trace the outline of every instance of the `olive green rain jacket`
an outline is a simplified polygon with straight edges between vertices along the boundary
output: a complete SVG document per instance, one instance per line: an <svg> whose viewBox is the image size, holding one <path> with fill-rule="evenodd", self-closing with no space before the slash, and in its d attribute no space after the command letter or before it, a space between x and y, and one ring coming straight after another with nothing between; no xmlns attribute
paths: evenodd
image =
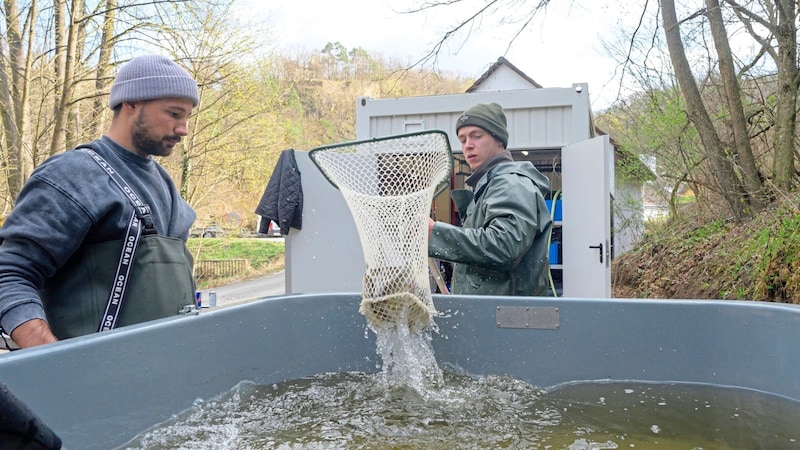
<svg viewBox="0 0 800 450"><path fill-rule="evenodd" d="M495 165L479 180L472 191L458 190L450 193L463 221L461 227L439 222L435 223L429 241L429 256L454 263L451 293L462 295L542 296L547 294L549 272L548 247L552 223L542 192L549 191L549 180L529 162L508 162Z"/></svg>

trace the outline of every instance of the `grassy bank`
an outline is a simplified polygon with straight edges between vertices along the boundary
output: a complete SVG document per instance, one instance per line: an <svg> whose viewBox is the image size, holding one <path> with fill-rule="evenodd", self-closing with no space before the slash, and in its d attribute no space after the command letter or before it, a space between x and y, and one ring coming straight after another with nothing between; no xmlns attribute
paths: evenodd
<svg viewBox="0 0 800 450"><path fill-rule="evenodd" d="M701 216L686 215L679 220L673 220L651 233L632 251L615 260L613 268L614 297L721 299L754 300L793 303L800 303L800 218L799 209L800 195L795 195L780 202L776 202L751 219L740 223L734 221L717 219L704 220Z"/></svg>
<svg viewBox="0 0 800 450"><path fill-rule="evenodd" d="M282 239L256 238L251 239L229 238L193 238L188 240L188 246L194 257L198 289L204 289L263 276L283 270L284 266L284 244ZM198 273L203 261L230 261L233 260L246 260L239 271L232 274L208 274Z"/></svg>

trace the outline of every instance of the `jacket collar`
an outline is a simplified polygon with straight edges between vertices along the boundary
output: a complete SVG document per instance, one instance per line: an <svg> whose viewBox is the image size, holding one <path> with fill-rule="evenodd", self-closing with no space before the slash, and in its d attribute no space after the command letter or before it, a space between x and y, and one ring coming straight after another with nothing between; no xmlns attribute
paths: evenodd
<svg viewBox="0 0 800 450"><path fill-rule="evenodd" d="M488 160L470 176L464 182L474 190L478 183L490 169L499 164L506 162L515 162L509 150L504 150L503 152L499 153Z"/></svg>

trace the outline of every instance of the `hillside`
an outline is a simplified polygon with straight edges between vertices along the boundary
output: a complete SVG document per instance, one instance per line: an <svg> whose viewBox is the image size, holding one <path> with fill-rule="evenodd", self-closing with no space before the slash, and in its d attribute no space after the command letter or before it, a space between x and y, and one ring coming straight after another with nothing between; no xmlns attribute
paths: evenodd
<svg viewBox="0 0 800 450"><path fill-rule="evenodd" d="M672 220L646 235L643 241L632 251L616 259L612 268L613 296L619 298L659 298L756 300L789 303L800 303L800 195L795 195L772 205L748 222L740 223L719 219L709 220L688 211L679 220Z"/></svg>

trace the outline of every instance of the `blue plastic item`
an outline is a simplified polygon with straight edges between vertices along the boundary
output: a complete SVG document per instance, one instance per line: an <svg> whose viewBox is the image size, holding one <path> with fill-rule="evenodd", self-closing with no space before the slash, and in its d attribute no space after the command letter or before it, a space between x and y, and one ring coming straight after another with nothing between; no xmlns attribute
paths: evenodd
<svg viewBox="0 0 800 450"><path fill-rule="evenodd" d="M553 211L553 200L545 200L547 205L548 211L550 211L554 221L562 221L562 201L563 200L559 199L555 201L555 211Z"/></svg>
<svg viewBox="0 0 800 450"><path fill-rule="evenodd" d="M550 244L549 253L549 261L551 265L560 264L559 253L560 242L554 242Z"/></svg>

